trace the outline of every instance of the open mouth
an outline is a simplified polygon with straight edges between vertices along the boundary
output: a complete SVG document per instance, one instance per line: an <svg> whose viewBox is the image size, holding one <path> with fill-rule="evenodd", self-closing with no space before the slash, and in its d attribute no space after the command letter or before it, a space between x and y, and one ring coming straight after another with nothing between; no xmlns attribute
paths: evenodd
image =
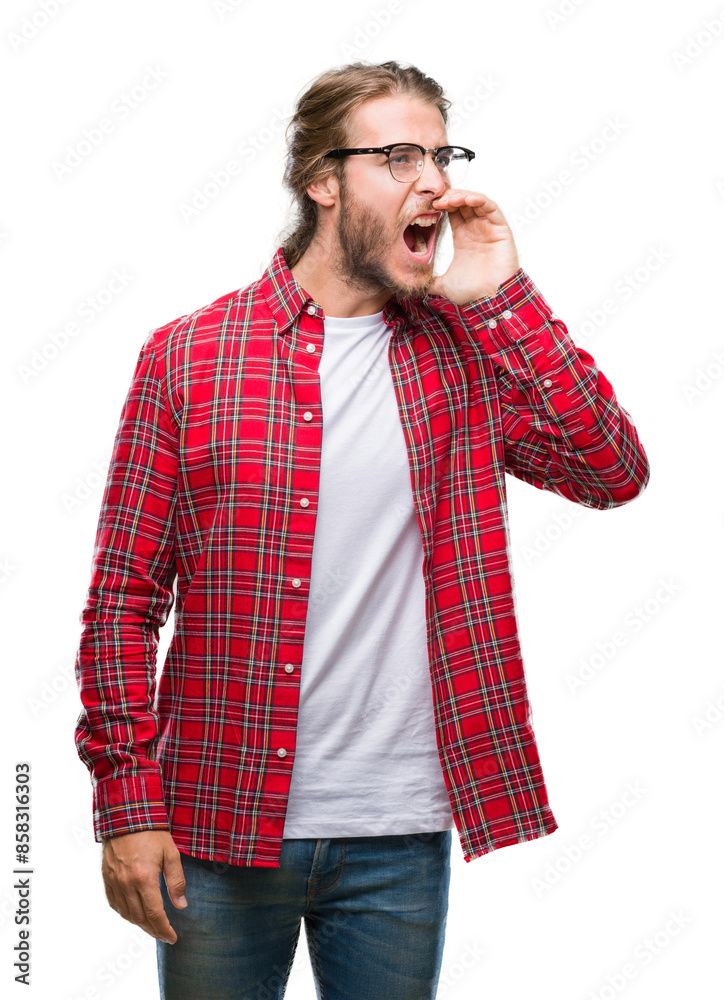
<svg viewBox="0 0 724 1000"><path fill-rule="evenodd" d="M417 220L409 224L403 231L403 240L411 256L417 260L422 262L431 258L434 247L438 218L434 218L431 225L418 224Z"/></svg>

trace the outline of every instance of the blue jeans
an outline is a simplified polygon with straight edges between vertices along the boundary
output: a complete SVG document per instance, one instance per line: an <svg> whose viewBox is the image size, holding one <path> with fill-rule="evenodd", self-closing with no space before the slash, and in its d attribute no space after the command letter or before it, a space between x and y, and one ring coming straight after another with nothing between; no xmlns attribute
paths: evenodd
<svg viewBox="0 0 724 1000"><path fill-rule="evenodd" d="M178 936L175 945L156 940L161 1000L280 1000L284 997L303 918L318 1000L432 1000L435 996L441 965L448 905L451 829L442 831L407 835L283 840L279 868L230 865L180 854L186 882L187 908L178 909L170 902L162 872L158 875L166 914Z"/></svg>

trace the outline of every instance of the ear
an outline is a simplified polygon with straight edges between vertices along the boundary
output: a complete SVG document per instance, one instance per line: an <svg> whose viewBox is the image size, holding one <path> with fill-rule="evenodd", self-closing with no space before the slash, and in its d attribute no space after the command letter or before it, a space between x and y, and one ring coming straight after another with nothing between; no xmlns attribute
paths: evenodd
<svg viewBox="0 0 724 1000"><path fill-rule="evenodd" d="M332 173L320 180L312 182L306 189L309 196L313 200L326 207L331 207L338 201L339 191L339 180L336 174Z"/></svg>

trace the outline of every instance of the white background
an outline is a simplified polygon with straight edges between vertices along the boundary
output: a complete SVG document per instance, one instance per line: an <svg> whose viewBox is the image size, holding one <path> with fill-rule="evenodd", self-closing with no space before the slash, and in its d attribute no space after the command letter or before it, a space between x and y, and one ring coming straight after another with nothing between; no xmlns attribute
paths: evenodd
<svg viewBox="0 0 724 1000"><path fill-rule="evenodd" d="M720 996L723 682L721 654L721 427L724 357L721 311L721 232L724 225L724 153L721 124L724 75L724 9L714 4L616 0L469 4L383 0L369 4L128 0L47 2L5 2L0 18L3 153L0 246L4 322L2 380L4 480L0 571L4 674L0 865L0 988L5 996L152 1000L158 996L154 941L108 907L100 873L101 846L92 839L90 777L76 754L72 734L80 706L73 671L107 461L136 359L148 331L257 279L268 265L286 221L287 197L281 186L285 119L308 82L323 70L355 60L412 62L441 82L456 106L447 135L478 152L465 186L493 197L512 225L523 265L578 344L590 352L634 421L652 466L650 485L637 500L608 512L589 510L509 478L511 531L520 633L539 749L558 832L466 863L453 830L452 885L439 997L515 1000L541 995L566 1000ZM14 984L13 773L18 760L32 762L32 988ZM180 209L234 157L244 168L188 222ZM305 938L301 938L287 993L294 1000L315 997ZM107 116L113 131L61 177L55 168ZM124 92L145 97L124 117L112 110ZM127 275L121 292L107 292L115 270ZM170 641L170 621L162 633L160 664ZM152 68L163 78L144 92ZM564 169L570 183L553 184Z"/></svg>

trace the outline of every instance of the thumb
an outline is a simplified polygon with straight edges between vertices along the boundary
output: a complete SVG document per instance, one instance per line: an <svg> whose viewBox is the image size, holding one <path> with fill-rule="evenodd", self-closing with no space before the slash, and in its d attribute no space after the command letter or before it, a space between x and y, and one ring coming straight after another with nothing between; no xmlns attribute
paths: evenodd
<svg viewBox="0 0 724 1000"><path fill-rule="evenodd" d="M178 908L182 908L188 905L187 900L184 894L186 886L184 873L180 858L178 856L174 858L164 858L163 872L169 896L173 904Z"/></svg>
<svg viewBox="0 0 724 1000"><path fill-rule="evenodd" d="M444 275L442 276L436 276L429 287L427 294L432 295L445 296L443 284Z"/></svg>

